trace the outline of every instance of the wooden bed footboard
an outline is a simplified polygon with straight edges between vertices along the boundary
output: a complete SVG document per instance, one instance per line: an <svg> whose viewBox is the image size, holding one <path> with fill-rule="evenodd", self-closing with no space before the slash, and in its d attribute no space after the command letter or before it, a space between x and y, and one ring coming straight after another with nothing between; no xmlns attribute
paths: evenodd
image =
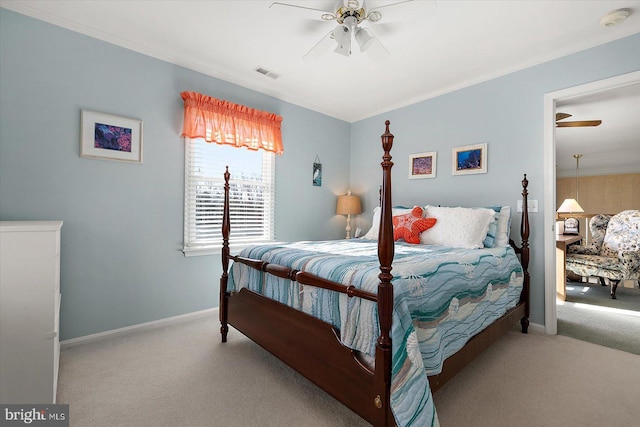
<svg viewBox="0 0 640 427"><path fill-rule="evenodd" d="M377 295L282 266L231 255L229 248L230 221L229 206L229 171L225 170L224 203L222 229L223 238L222 253L222 275L220 281L220 329L223 343L227 341L228 325L231 325L375 426L395 426L390 404L391 376L391 327L393 306L392 265L394 254L391 191L391 169L393 165L390 154L394 137L389 131L389 120L381 137L384 153L382 159L381 215L378 244L378 256L380 263L379 285ZM258 270L307 285L328 289L351 296L377 302L381 335L377 338L374 368L370 368L359 358L358 354L341 343L339 333L333 326L302 312L243 288L237 292L227 291L229 260L248 265ZM529 227L527 209L527 181L526 174L522 184L523 207L521 231L522 245L518 248L514 242L509 241L520 256L524 274L523 292L518 305L469 341L463 349L446 360L441 374L428 378L433 392L437 390L520 319L523 333L527 333L529 308L528 304L529 288L528 264L529 260Z"/></svg>

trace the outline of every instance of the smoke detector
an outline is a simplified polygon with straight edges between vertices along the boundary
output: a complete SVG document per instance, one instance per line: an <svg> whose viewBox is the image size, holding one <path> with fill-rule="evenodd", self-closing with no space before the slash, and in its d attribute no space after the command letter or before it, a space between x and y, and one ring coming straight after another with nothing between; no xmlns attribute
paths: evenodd
<svg viewBox="0 0 640 427"><path fill-rule="evenodd" d="M615 26L625 21L631 14L631 10L626 8L622 8L624 9L619 9L608 12L605 16L603 16L600 22L601 26L606 27L610 27Z"/></svg>

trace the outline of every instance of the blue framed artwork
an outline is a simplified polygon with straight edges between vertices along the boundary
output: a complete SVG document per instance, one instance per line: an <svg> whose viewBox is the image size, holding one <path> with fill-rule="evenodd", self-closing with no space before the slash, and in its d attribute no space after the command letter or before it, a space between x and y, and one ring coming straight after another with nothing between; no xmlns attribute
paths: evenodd
<svg viewBox="0 0 640 427"><path fill-rule="evenodd" d="M472 145L462 146L453 148L452 157L452 174L457 175L478 174L487 172L487 144L485 143Z"/></svg>

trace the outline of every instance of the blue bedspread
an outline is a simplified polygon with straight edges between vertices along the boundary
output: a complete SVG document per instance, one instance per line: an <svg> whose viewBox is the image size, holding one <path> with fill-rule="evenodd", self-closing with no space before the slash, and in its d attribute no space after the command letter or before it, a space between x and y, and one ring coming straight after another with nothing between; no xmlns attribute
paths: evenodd
<svg viewBox="0 0 640 427"><path fill-rule="evenodd" d="M465 249L425 245L411 245L396 241L393 265L394 309L392 324L392 372L391 405L398 426L424 426L439 425L428 382L427 376L439 373L445 359L460 349L471 338L517 304L523 285L522 268L512 247ZM302 285L264 273L235 262L231 270L228 291L234 291L244 287L300 310L333 325L340 330L341 339L346 346L373 356L379 332L376 303L339 294L335 292ZM377 293L379 268L376 241L355 239L347 240L316 242L278 243L255 246L242 251L241 256L270 262L313 274L332 281Z"/></svg>

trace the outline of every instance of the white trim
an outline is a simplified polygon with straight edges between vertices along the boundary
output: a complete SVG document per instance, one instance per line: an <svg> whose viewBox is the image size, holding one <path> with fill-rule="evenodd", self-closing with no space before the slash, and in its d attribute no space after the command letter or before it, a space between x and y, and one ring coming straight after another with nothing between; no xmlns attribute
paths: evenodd
<svg viewBox="0 0 640 427"><path fill-rule="evenodd" d="M220 255L222 252L222 242L220 244L214 247L213 246L199 247L185 247L181 250L185 257L199 256L210 255ZM250 246L264 244L277 243L273 240L264 240L262 241L258 241L247 243L230 243L229 247L231 254L238 253L245 248Z"/></svg>
<svg viewBox="0 0 640 427"><path fill-rule="evenodd" d="M137 332L143 332L166 327L213 316L217 317L216 313L220 311L218 306L213 308L171 317L126 327L66 340L60 342L60 348L63 349L69 348L124 336ZM530 323L529 328L532 332L545 333L545 326L534 323Z"/></svg>
<svg viewBox="0 0 640 427"><path fill-rule="evenodd" d="M222 252L222 248L220 245L215 247L203 247L199 248L183 247L182 251L185 257L199 256L212 255L220 255Z"/></svg>
<svg viewBox="0 0 640 427"><path fill-rule="evenodd" d="M148 331L208 317L213 316L219 311L219 307L208 309L171 317L112 330L62 341L60 343L60 348L68 348L123 336L128 335L135 332Z"/></svg>
<svg viewBox="0 0 640 427"><path fill-rule="evenodd" d="M638 165L633 164L631 165L625 165L606 167L595 167L586 169L581 166L580 169L580 177L589 177L607 175L630 174L634 174L639 173ZM557 178L575 178L575 167L570 171L564 170L560 170L556 177Z"/></svg>
<svg viewBox="0 0 640 427"><path fill-rule="evenodd" d="M544 95L544 142L543 153L544 173L543 194L544 200L543 225L545 288L544 292L545 310L545 333L553 335L557 334L557 316L555 304L556 293L555 232L556 181L555 170L555 121L550 119L554 118L556 99L555 92Z"/></svg>
<svg viewBox="0 0 640 427"><path fill-rule="evenodd" d="M557 101L583 95L640 83L640 71L636 71L625 74L545 94L544 99L544 162L544 204L546 208L544 214L544 226L545 294L545 330L547 334L557 334L556 279L555 258L555 214L554 210L556 197L555 144L555 106Z"/></svg>
<svg viewBox="0 0 640 427"><path fill-rule="evenodd" d="M546 333L545 326L540 324L534 323L530 323L529 328L530 332L542 334L544 334Z"/></svg>

